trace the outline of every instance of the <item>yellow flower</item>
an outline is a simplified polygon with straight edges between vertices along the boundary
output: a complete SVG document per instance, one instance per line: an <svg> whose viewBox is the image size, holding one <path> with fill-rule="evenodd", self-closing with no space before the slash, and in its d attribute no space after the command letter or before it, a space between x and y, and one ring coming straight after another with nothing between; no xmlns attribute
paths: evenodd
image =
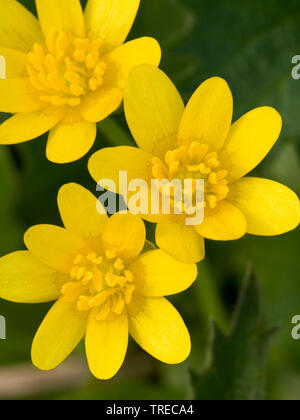
<svg viewBox="0 0 300 420"><path fill-rule="evenodd" d="M105 178L113 179L118 187L119 170L128 172L128 183L133 179L144 179L150 184L150 179L204 179L205 195L204 222L198 226L186 226L186 215L144 215L145 219L158 224L156 231L156 239L158 246L180 261L187 262L198 262L204 258L204 238L221 241L238 239L247 233L266 236L282 234L297 227L300 220L300 211L299 200L295 193L286 187L270 180L244 176L254 169L268 153L280 135L282 120L277 111L269 107L263 107L252 110L232 125L233 101L231 92L227 84L223 79L215 77L207 80L198 88L185 108L182 100L176 88L164 73L150 65L145 64L135 67L129 76L127 89L125 93L124 104L127 121L134 138L140 149L129 147L108 148L97 152L91 158L89 164L90 173L97 182Z"/></svg>
<svg viewBox="0 0 300 420"><path fill-rule="evenodd" d="M89 0L84 13L78 0L36 0L39 21L28 11L15 0L0 0L0 54L5 57L7 66L7 80L0 80L0 112L17 114L0 125L0 144L14 144L28 141L50 131L47 146L47 156L49 160L58 163L65 163L74 161L85 155L93 145L96 137L96 123L104 119L117 109L122 102L125 83L129 72L136 64L147 63L159 65L161 53L158 43L152 38L145 37L123 44L133 23L141 0Z"/></svg>
<svg viewBox="0 0 300 420"><path fill-rule="evenodd" d="M108 379L115 375L123 363L127 348L129 333L142 348L158 359L166 363L175 364L184 361L190 353L190 337L185 325L178 312L163 296L175 294L188 288L197 277L197 268L195 264L186 265L178 262L159 249L147 251L144 247L146 235L143 220L135 215L118 213L110 218L96 211L97 200L89 191L76 184L67 184L61 188L58 197L59 209L65 228L47 225L41 225L30 228L25 235L25 241L28 251L15 252L0 259L0 297L10 301L24 303L37 303L57 300L41 325L35 337L32 348L32 358L34 365L43 370L49 370L58 366L73 350L85 336L86 352L91 372L99 379Z"/></svg>

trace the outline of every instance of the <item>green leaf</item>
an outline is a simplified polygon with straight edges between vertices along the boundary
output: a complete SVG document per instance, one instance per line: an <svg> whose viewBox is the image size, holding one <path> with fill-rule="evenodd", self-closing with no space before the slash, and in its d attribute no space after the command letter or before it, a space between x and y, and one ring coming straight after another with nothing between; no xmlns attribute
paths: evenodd
<svg viewBox="0 0 300 420"><path fill-rule="evenodd" d="M19 178L9 149L5 147L1 147L0 152L0 189L1 193L0 206L0 233L1 231L0 255L7 252L17 244L19 244L18 237L20 223L18 222L16 214L14 210L15 201L17 193L17 188L19 184Z"/></svg>
<svg viewBox="0 0 300 420"><path fill-rule="evenodd" d="M216 76L224 77L229 83L234 95L234 101L235 119L251 109L263 105L273 106L283 115L284 125L283 134L294 138L300 135L299 102L300 81L294 80L291 75L293 66L291 62L293 56L299 54L299 44L300 28L298 20L299 10L299 3L293 0L288 0L283 4L281 0L266 1L262 2L247 0L242 2L238 0L217 0L213 2L209 0L188 0L187 4L194 11L196 24L183 46L186 56L185 67L194 65L193 70L187 78L183 79L179 86L180 91L184 91L187 99L203 80L209 77Z"/></svg>
<svg viewBox="0 0 300 420"><path fill-rule="evenodd" d="M196 399L203 400L260 400L264 399L265 393L265 371L270 339L275 331L275 329L266 328L262 314L259 283L255 275L251 268L246 278L237 307L236 313L231 334L225 337L213 323L212 328L212 355L211 366L206 372L202 372L200 375L194 371L192 373L192 380L194 387Z"/></svg>
<svg viewBox="0 0 300 420"><path fill-rule="evenodd" d="M173 48L191 32L195 23L195 18L193 12L188 7L188 2L183 2L180 0L164 0L163 2L160 0L143 0L130 37L134 38L142 34L145 36L150 36L156 38L164 51Z"/></svg>
<svg viewBox="0 0 300 420"><path fill-rule="evenodd" d="M193 287L195 296L201 317L206 321L208 331L210 327L210 319L213 318L218 326L225 334L229 329L229 318L224 304L221 295L216 279L213 274L210 264L206 260L198 264L198 278Z"/></svg>
<svg viewBox="0 0 300 420"><path fill-rule="evenodd" d="M289 186L291 188L298 194L300 191L300 160L295 143L292 141L286 141L281 145L280 149L270 161L268 165L265 165L266 167L263 172L264 176Z"/></svg>

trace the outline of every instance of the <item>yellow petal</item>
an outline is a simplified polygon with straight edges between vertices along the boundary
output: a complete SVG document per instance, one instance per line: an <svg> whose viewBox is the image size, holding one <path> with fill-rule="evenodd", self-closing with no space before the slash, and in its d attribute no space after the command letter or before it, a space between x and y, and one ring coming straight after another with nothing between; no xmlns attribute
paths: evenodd
<svg viewBox="0 0 300 420"><path fill-rule="evenodd" d="M6 78L23 78L26 73L27 55L25 52L10 48L0 46L0 56L4 57L5 61L5 74Z"/></svg>
<svg viewBox="0 0 300 420"><path fill-rule="evenodd" d="M208 144L217 150L222 147L229 132L232 120L233 110L233 99L230 89L225 80L217 77L213 77L201 84L192 97L189 102L184 113L180 126L179 135L179 142L182 144L188 144L195 140Z"/></svg>
<svg viewBox="0 0 300 420"><path fill-rule="evenodd" d="M197 268L196 264L184 264L177 261L161 250L153 250L142 254L131 263L129 270L134 273L135 284L137 287L137 293L145 296L154 297L158 297L176 294L181 292L190 287L197 277Z"/></svg>
<svg viewBox="0 0 300 420"><path fill-rule="evenodd" d="M123 363L126 354L128 342L128 318L126 313L107 321L97 321L96 317L98 313L98 309L91 311L88 322L85 341L86 345L86 352L90 370L95 377L103 380L107 380L113 377L119 370Z"/></svg>
<svg viewBox="0 0 300 420"><path fill-rule="evenodd" d="M195 227L196 231L205 238L220 241L226 241L239 239L246 234L247 224L245 217L238 208L229 202L224 201L219 204L217 208L213 210L209 210L206 212L204 222L199 226Z"/></svg>
<svg viewBox="0 0 300 420"><path fill-rule="evenodd" d="M102 239L104 248L110 250L117 251L118 256L126 260L134 258L143 250L146 238L146 231L144 223L140 217L128 213L128 214L117 213L110 218L104 229Z"/></svg>
<svg viewBox="0 0 300 420"><path fill-rule="evenodd" d="M26 245L29 250L36 258L49 267L64 273L69 273L75 257L83 252L87 248L84 240L77 236L77 235L57 226L47 225L38 225L30 228L25 234L24 240Z"/></svg>
<svg viewBox="0 0 300 420"><path fill-rule="evenodd" d="M25 142L36 138L47 132L59 122L64 117L64 113L63 109L47 109L43 111L37 111L17 114L13 116L0 125L0 144L15 144Z"/></svg>
<svg viewBox="0 0 300 420"><path fill-rule="evenodd" d="M255 235L270 236L282 234L294 229L300 224L300 209L299 200L296 194L291 190L285 186L273 181L265 179L247 177L240 180L233 184L235 191L235 204L243 213L247 220L247 232Z"/></svg>
<svg viewBox="0 0 300 420"><path fill-rule="evenodd" d="M85 19L88 36L94 38L103 38L106 42L107 49L111 50L120 45L125 41L135 19L140 2L140 0L124 0L120 1L112 0L89 0L85 10Z"/></svg>
<svg viewBox="0 0 300 420"><path fill-rule="evenodd" d="M79 159L89 152L95 141L97 132L96 125L78 118L73 118L68 116L54 128L50 132L48 140L46 153L49 160L55 163L69 163Z"/></svg>
<svg viewBox="0 0 300 420"><path fill-rule="evenodd" d="M58 196L58 204L60 212L65 228L84 238L100 236L106 223L107 223L108 219L107 215L100 214L97 210L97 201L96 197L83 187L77 184L71 183L63 186L60 190Z"/></svg>
<svg viewBox="0 0 300 420"><path fill-rule="evenodd" d="M140 64L151 64L155 66L159 65L161 58L161 50L157 41L154 38L144 37L129 42L112 51L105 59L108 65L107 72L108 73L106 83L116 86L123 90L125 87L129 73L134 67Z"/></svg>
<svg viewBox="0 0 300 420"><path fill-rule="evenodd" d="M79 37L85 37L85 26L83 14L80 2L80 0L36 0L36 4L38 15L42 30L45 36L51 35L55 31L70 32Z"/></svg>
<svg viewBox="0 0 300 420"><path fill-rule="evenodd" d="M152 161L153 155L149 153L134 147L122 146L119 147L105 148L100 150L91 156L88 166L91 175L96 182L103 186L105 186L103 182L99 182L105 179L109 179L115 181L117 192L120 192L119 175L120 172L127 171L128 184L133 179L151 179Z"/></svg>
<svg viewBox="0 0 300 420"><path fill-rule="evenodd" d="M23 6L17 0L0 0L0 14L1 18L0 23L0 32L1 46L29 52L35 42L41 42L42 36L38 22L36 18Z"/></svg>
<svg viewBox="0 0 300 420"><path fill-rule="evenodd" d="M176 137L181 117L184 111L184 105L179 93L169 78L163 72L152 65L148 64L144 64L136 67L131 72L128 79L128 85L125 91L124 104L126 119L133 136L139 147L147 151L157 154L162 154L162 143L166 143L169 147L173 145L175 148L177 141Z"/></svg>
<svg viewBox="0 0 300 420"><path fill-rule="evenodd" d="M205 258L205 248L204 239L196 233L193 227L180 225L171 221L158 223L156 230L156 241L158 246L163 250L179 261L186 263L195 263L199 262Z"/></svg>
<svg viewBox="0 0 300 420"><path fill-rule="evenodd" d="M180 315L174 307L164 298L146 298L137 295L128 309L129 315L129 330L130 334L139 345L146 351L154 357L163 362L170 364L177 364L182 362L189 356L191 348L190 336L186 327Z"/></svg>
<svg viewBox="0 0 300 420"><path fill-rule="evenodd" d="M92 122L99 122L105 119L119 107L122 101L123 97L123 92L119 88L115 87L108 86L104 86L98 90L88 95L84 98L80 109L82 117L87 121Z"/></svg>
<svg viewBox="0 0 300 420"><path fill-rule="evenodd" d="M262 107L253 110L241 117L232 127L227 138L222 151L220 155L220 159L224 164L228 170L229 174L227 178L230 183L239 179L251 171L264 159L277 140L280 134L282 126L282 120L280 114L274 109L270 107Z"/></svg>
<svg viewBox="0 0 300 420"><path fill-rule="evenodd" d="M55 300L59 297L60 293L55 280L55 272L44 265L35 258L27 251L19 251L0 258L0 298L17 303L40 303Z"/></svg>
<svg viewBox="0 0 300 420"><path fill-rule="evenodd" d="M45 108L45 104L40 101L36 95L36 92L27 79L10 79L0 80L0 112L10 113L27 112L36 111Z"/></svg>
<svg viewBox="0 0 300 420"><path fill-rule="evenodd" d="M81 312L76 311L74 303L66 303L62 298L55 303L43 321L34 339L32 346L32 361L35 366L42 370L50 370L55 368L67 358L83 338L86 330L86 314Z"/></svg>
<svg viewBox="0 0 300 420"><path fill-rule="evenodd" d="M151 179L152 175L152 161L153 155L140 149L134 147L120 146L121 147L106 148L100 150L90 157L88 168L91 175L97 183L106 189L109 189L105 181L108 179L114 181L116 188L111 191L120 193L128 204L133 195L139 192L139 187L135 188L131 188L135 191L128 191L131 181L139 179L147 181ZM165 220L167 216L145 214L141 214L141 217L153 223L157 223L161 220ZM128 185L123 188L119 181L121 171L126 173ZM151 205L151 191L149 187L148 202L148 213L150 213ZM127 200L125 196L127 190ZM122 175L121 179L124 179Z"/></svg>

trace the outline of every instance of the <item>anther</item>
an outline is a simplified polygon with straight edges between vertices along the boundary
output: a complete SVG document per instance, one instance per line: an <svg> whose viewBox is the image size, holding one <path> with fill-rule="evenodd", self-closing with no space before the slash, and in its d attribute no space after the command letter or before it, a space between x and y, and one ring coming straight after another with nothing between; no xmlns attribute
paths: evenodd
<svg viewBox="0 0 300 420"><path fill-rule="evenodd" d="M217 174L215 172L211 172L209 175L209 178L208 179L210 184L212 184L216 185L218 182Z"/></svg>
<svg viewBox="0 0 300 420"><path fill-rule="evenodd" d="M81 280L82 278L85 274L87 270L86 267L82 266L83 267L79 267L77 270L76 277L77 280Z"/></svg>
<svg viewBox="0 0 300 420"><path fill-rule="evenodd" d="M80 311L86 311L90 310L89 300L91 300L86 296L79 296L77 304L77 309Z"/></svg>
<svg viewBox="0 0 300 420"><path fill-rule="evenodd" d="M73 55L73 57L77 62L81 63L85 62L86 58L86 53L85 55L84 51L80 50L76 50Z"/></svg>
<svg viewBox="0 0 300 420"><path fill-rule="evenodd" d="M73 264L76 265L80 264L82 261L83 263L84 257L81 255L77 255L73 261Z"/></svg>
<svg viewBox="0 0 300 420"><path fill-rule="evenodd" d="M217 199L215 195L207 195L206 197L206 201L207 200L209 205L212 209L216 207L217 205Z"/></svg>
<svg viewBox="0 0 300 420"><path fill-rule="evenodd" d="M115 275L111 273L107 273L105 276L105 280L108 286L111 287L115 287L117 285L118 281L117 275L116 277Z"/></svg>
<svg viewBox="0 0 300 420"><path fill-rule="evenodd" d="M112 259L116 258L117 254L118 253L114 250L106 250L105 253L106 257L108 260L112 260Z"/></svg>
<svg viewBox="0 0 300 420"><path fill-rule="evenodd" d="M114 264L114 268L117 270L121 271L124 270L125 267L123 261L119 258Z"/></svg>

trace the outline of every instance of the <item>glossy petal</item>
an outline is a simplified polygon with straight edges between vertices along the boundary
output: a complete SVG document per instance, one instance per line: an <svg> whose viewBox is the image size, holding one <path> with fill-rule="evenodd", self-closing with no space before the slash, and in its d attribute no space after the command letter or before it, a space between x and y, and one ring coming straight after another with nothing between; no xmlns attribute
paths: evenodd
<svg viewBox="0 0 300 420"><path fill-rule="evenodd" d="M29 11L16 0L1 0L0 5L0 14L1 18L0 23L0 32L1 46L12 48L23 51L29 52L35 42L41 42L42 38L42 35L38 21Z"/></svg>
<svg viewBox="0 0 300 420"><path fill-rule="evenodd" d="M86 352L90 370L95 377L99 379L106 380L112 378L119 370L123 363L126 354L128 342L128 318L126 313L125 313L110 320L102 322L95 320L99 310L91 311L88 322L85 343L86 341Z"/></svg>
<svg viewBox="0 0 300 420"><path fill-rule="evenodd" d="M209 145L215 149L220 149L224 143L229 131L231 125L233 112L233 99L230 89L225 80L217 77L213 77L203 82L193 95L188 104L185 111L180 125L179 136L179 142L182 144L189 144L195 140Z"/></svg>
<svg viewBox="0 0 300 420"><path fill-rule="evenodd" d="M203 223L199 226L195 227L196 231L205 238L220 241L224 241L235 240L240 238L245 235L247 227L247 223L245 217L241 211L235 206L229 202L224 201L219 204L217 208L213 210L208 210Z"/></svg>
<svg viewBox="0 0 300 420"><path fill-rule="evenodd" d="M88 167L90 173L96 182L103 188L120 193L128 204L130 204L130 199L140 191L140 187L132 186L131 181L141 180L147 182L151 179L152 165L152 161L153 155L140 149L133 147L122 146L120 147L106 148L98 151L90 158ZM153 223L156 223L161 220L165 220L166 216L143 214L141 217ZM151 190L149 186L148 193L148 213L150 212L151 198ZM114 182L113 189L107 184L107 179ZM128 190L132 188L132 192ZM126 176L127 178L127 186L126 183ZM126 197L127 190L127 199Z"/></svg>
<svg viewBox="0 0 300 420"><path fill-rule="evenodd" d="M123 90L125 87L129 73L135 66L148 63L158 67L161 59L161 50L157 41L153 38L147 37L143 37L129 42L112 51L104 60L108 63L106 83L116 86Z"/></svg>
<svg viewBox="0 0 300 420"><path fill-rule="evenodd" d="M192 283L196 280L197 274L197 268L196 264L185 264L177 261L161 250L153 250L142 254L130 265L129 269L133 272L137 289L137 293L145 296L154 297L159 297L171 295L182 292L191 286Z"/></svg>
<svg viewBox="0 0 300 420"><path fill-rule="evenodd" d="M106 42L106 46L107 50L111 50L122 44L126 39L136 16L140 1L141 0L124 0L120 1L116 0L89 0L85 10L85 18L88 36L94 38L103 38Z"/></svg>
<svg viewBox="0 0 300 420"><path fill-rule="evenodd" d="M266 156L277 140L280 134L282 126L282 120L280 115L275 109L268 107L261 107L253 110L246 114L233 125L225 142L220 158L228 170L229 173L228 178L229 183L241 178L255 168Z"/></svg>
<svg viewBox="0 0 300 420"><path fill-rule="evenodd" d="M45 36L51 35L55 31L70 32L79 37L85 37L85 26L83 14L80 2L80 0L36 0L36 6L41 27Z"/></svg>
<svg viewBox="0 0 300 420"><path fill-rule="evenodd" d="M0 144L15 144L25 142L36 138L47 132L58 123L60 122L64 115L64 109L48 109L43 111L36 111L17 114L13 116L0 125Z"/></svg>
<svg viewBox="0 0 300 420"><path fill-rule="evenodd" d="M55 272L44 265L35 258L27 251L19 251L0 258L0 276L1 280L0 285L0 298L17 303L39 303L51 301L57 299L60 295L58 287L55 280Z"/></svg>
<svg viewBox="0 0 300 420"><path fill-rule="evenodd" d="M177 364L182 362L189 356L191 348L190 336L186 327L180 315L174 307L164 298L147 298L136 296L129 308L129 330L131 335L140 346L154 357L163 362L170 364Z"/></svg>
<svg viewBox="0 0 300 420"><path fill-rule="evenodd" d="M107 223L108 219L107 215L99 214L97 210L97 200L95 196L86 189L77 184L72 183L63 186L60 190L58 196L58 205L63 222L66 229L84 238L100 236L106 223Z"/></svg>
<svg viewBox="0 0 300 420"><path fill-rule="evenodd" d="M24 52L16 49L0 46L0 56L4 57L5 61L5 66L4 62L0 61L1 65L1 70L2 72L4 67L5 73L6 78L22 78L26 74L27 54Z"/></svg>
<svg viewBox="0 0 300 420"><path fill-rule="evenodd" d="M86 314L76 311L74 303L66 303L62 298L55 303L43 321L34 339L32 347L32 361L35 366L42 370L48 371L55 368L67 358L83 338L86 330Z"/></svg>
<svg viewBox="0 0 300 420"><path fill-rule="evenodd" d="M27 112L41 110L46 107L38 98L36 95L36 92L27 79L18 79L10 79L0 80L0 112L10 113Z"/></svg>
<svg viewBox="0 0 300 420"><path fill-rule="evenodd" d="M35 257L52 269L65 273L69 273L72 266L74 258L79 254L86 250L86 244L83 239L72 233L60 227L49 225L38 225L30 228L26 233L24 238L26 246Z"/></svg>
<svg viewBox="0 0 300 420"><path fill-rule="evenodd" d="M158 223L156 230L156 241L158 246L174 258L184 263L195 263L199 262L205 258L205 248L204 239L196 233L193 227L180 225L171 221Z"/></svg>
<svg viewBox="0 0 300 420"><path fill-rule="evenodd" d="M111 86L104 86L98 90L88 95L84 98L80 110L82 116L86 121L93 122L99 122L105 119L119 107L122 101L123 97L123 92L119 88Z"/></svg>
<svg viewBox="0 0 300 420"><path fill-rule="evenodd" d="M119 173L126 171L128 183L134 179L145 179L147 180L151 178L152 161L153 155L134 147L121 146L119 147L106 148L100 150L91 156L88 166L90 174L97 183L102 180L107 179L113 180L116 185L116 191L120 193L122 187L119 183ZM104 186L104 182L99 183Z"/></svg>
<svg viewBox="0 0 300 420"><path fill-rule="evenodd" d="M257 178L246 177L238 181L234 184L235 194L235 204L243 213L247 220L247 232L255 235L270 236L282 234L294 229L300 224L300 206L298 197L292 190L276 182L269 180Z"/></svg>
<svg viewBox="0 0 300 420"><path fill-rule="evenodd" d="M144 223L140 217L128 213L128 214L117 213L110 218L103 231L102 240L104 248L109 250L116 251L119 257L126 260L134 258L140 254L144 247L146 236L146 231Z"/></svg>
<svg viewBox="0 0 300 420"><path fill-rule="evenodd" d="M77 118L73 119L69 117L62 121L54 128L50 132L47 145L47 158L54 163L69 163L77 160L84 156L90 150L94 143L96 138L96 125L94 124Z"/></svg>
<svg viewBox="0 0 300 420"><path fill-rule="evenodd" d="M176 137L180 121L184 111L184 104L176 88L169 78L163 72L152 65L146 64L135 67L130 74L128 80L128 86L125 92L124 100L124 104L126 119L133 136L139 147L145 150L162 156L169 148L176 147L177 139Z"/></svg>

